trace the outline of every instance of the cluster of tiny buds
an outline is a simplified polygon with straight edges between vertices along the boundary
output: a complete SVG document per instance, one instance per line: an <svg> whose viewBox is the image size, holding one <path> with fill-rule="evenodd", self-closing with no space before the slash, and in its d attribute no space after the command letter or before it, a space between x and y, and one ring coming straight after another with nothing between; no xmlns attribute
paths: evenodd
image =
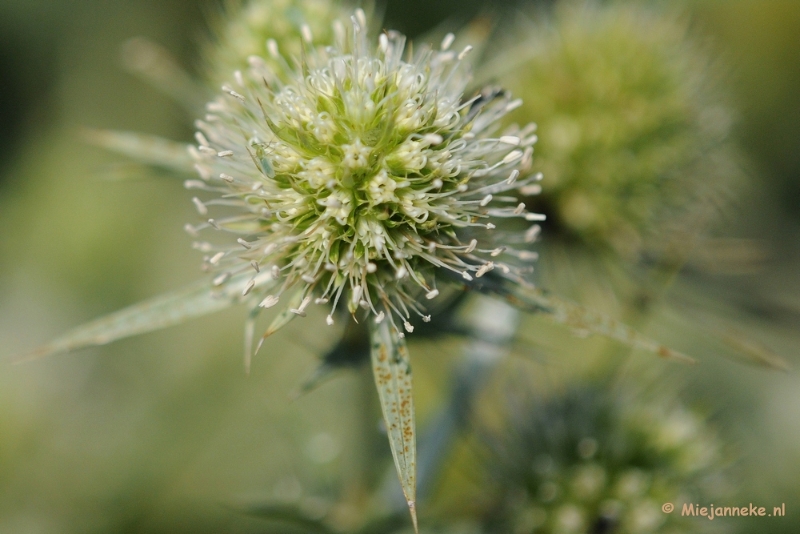
<svg viewBox="0 0 800 534"><path fill-rule="evenodd" d="M356 10L348 32L341 22L334 23L335 46L315 47L307 26L302 33L309 52L293 68L286 60L279 69L254 56L247 72L235 72L233 85L224 85L222 95L208 105L205 119L197 122L196 145L189 148L201 180L188 180L185 187L217 194L212 200L191 199L206 222L185 229L193 235L206 228L238 234L235 246L217 246L202 241L194 246L206 254L203 267L214 274L213 284L241 283L243 297L255 295L258 308L276 307L285 291L294 290L288 312L304 317L310 303L331 305L325 322L331 326L340 300L354 316L360 307L372 315L376 323L389 319L400 336L413 331L412 315L430 321L418 296L437 298L436 273L444 269L471 281L497 269L507 279L522 284L536 254L525 248L537 239L541 228L536 224L523 231L497 229L496 221L513 217L535 223L545 217L528 211L515 192L525 196L538 193L541 174L524 176L531 164L536 125L512 126L494 138L500 117L521 104L502 90L490 87L469 99L463 93L469 79L464 59L471 47L457 54L450 51L454 36L446 36L438 50L424 48L411 57L404 53L405 37L395 31L382 33L374 50L369 49L364 12ZM274 61L282 58L275 42L269 40L266 51ZM211 206L227 212L216 218L207 218Z"/></svg>

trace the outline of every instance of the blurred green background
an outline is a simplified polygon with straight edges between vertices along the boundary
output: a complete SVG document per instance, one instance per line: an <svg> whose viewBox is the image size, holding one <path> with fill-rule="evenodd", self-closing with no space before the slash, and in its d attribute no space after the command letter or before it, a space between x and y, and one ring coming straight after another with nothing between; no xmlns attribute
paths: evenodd
<svg viewBox="0 0 800 534"><path fill-rule="evenodd" d="M293 322L256 358L251 375L245 377L241 360L243 309L236 309L164 331L65 356L16 365L11 361L70 327L201 277L199 257L181 227L196 216L180 181L162 177L117 181L106 179L120 159L84 143L80 128L94 127L141 131L189 141L192 123L179 106L124 70L119 50L128 38L143 35L163 45L191 71L197 68L197 44L204 32L204 17L215 5L187 0L0 0L0 389L0 533L141 532L269 532L263 520L240 513L241 505L273 499L300 504L312 514L323 514L344 495L350 505L335 508L338 525L358 524L359 504L371 501L363 483L372 471L391 473L390 457L378 430L374 395L365 372L349 371L293 402L289 397L337 338L337 331L319 328L320 316ZM730 66L730 88L741 116L736 132L750 160L752 183L724 221L722 236L756 240L765 258L756 268L735 274L687 274L693 298L715 316L728 318L750 339L768 345L797 367L800 338L800 2L795 0L695 0L689 3L697 30ZM658 312L648 333L698 357L700 364L691 368L658 361L651 364L680 393L710 413L715 427L738 454L739 498L769 506L786 502L787 518L727 523L743 532L800 532L800 381L797 374L766 371L719 356L709 335L687 330L668 311ZM528 318L524 336L497 381L519 365L557 375L588 354L602 352L602 340L574 340L568 331ZM449 369L462 344L456 338L429 343L412 341L419 420L423 423L443 397ZM388 1L385 24L415 35L447 19L452 25L498 9L478 1Z"/></svg>

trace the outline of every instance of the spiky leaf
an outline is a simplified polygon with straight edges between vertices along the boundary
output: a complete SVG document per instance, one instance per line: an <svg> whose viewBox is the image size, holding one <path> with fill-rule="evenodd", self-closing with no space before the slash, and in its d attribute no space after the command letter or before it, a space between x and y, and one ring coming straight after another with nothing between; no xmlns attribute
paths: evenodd
<svg viewBox="0 0 800 534"><path fill-rule="evenodd" d="M207 280L174 292L152 298L97 319L76 328L46 345L39 347L24 359L43 357L54 354L67 352L95 345L102 345L124 338L157 330L178 324L188 319L219 311L229 307L240 300L242 288L246 280L234 279L221 288L213 288ZM267 284L272 282L267 273L259 282Z"/></svg>
<svg viewBox="0 0 800 534"><path fill-rule="evenodd" d="M375 381L392 453L402 488L408 504L415 530L417 530L416 503L416 436L414 408L412 394L412 379L409 355L404 341L386 320L378 324L373 324L371 330L371 357Z"/></svg>
<svg viewBox="0 0 800 534"><path fill-rule="evenodd" d="M595 312L573 302L551 295L546 294L540 290L514 285L507 295L509 302L525 310L542 313L553 321L570 327L576 330L598 335L613 339L633 348L641 349L652 353L664 358L673 359L687 363L697 363L694 359L668 347L640 333L636 330L619 321L601 313Z"/></svg>
<svg viewBox="0 0 800 534"><path fill-rule="evenodd" d="M123 155L148 166L184 175L196 175L193 161L187 150L187 145L152 135L106 130L86 130L83 135L91 143L112 152Z"/></svg>

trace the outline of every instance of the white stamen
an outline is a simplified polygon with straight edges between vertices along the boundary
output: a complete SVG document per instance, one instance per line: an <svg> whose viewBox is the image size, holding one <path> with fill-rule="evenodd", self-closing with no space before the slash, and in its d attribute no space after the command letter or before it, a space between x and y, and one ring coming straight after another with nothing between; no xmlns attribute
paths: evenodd
<svg viewBox="0 0 800 534"><path fill-rule="evenodd" d="M484 207L490 203L493 197L491 194L487 194L480 202L480 206L483 207Z"/></svg>
<svg viewBox="0 0 800 534"><path fill-rule="evenodd" d="M198 197L193 197L192 200L197 210L200 215L206 215L208 214L208 210L207 208Z"/></svg>
<svg viewBox="0 0 800 534"><path fill-rule="evenodd" d="M383 320L385 316L384 312L382 311L380 311L377 315L375 319L375 323L378 324L380 324Z"/></svg>
<svg viewBox="0 0 800 534"><path fill-rule="evenodd" d="M315 282L315 277L309 274L305 274L301 276L301 278L302 280L309 284L311 284Z"/></svg>
<svg viewBox="0 0 800 534"><path fill-rule="evenodd" d="M496 257L503 253L506 249L506 247L502 247L502 246L493 250L490 254L491 257Z"/></svg>
<svg viewBox="0 0 800 534"><path fill-rule="evenodd" d="M454 41L456 36L452 33L448 33L443 39L441 43L440 50L444 51L448 50Z"/></svg>
<svg viewBox="0 0 800 534"><path fill-rule="evenodd" d="M521 251L518 253L518 257L523 261L534 261L538 259L538 254L534 252L526 251Z"/></svg>
<svg viewBox="0 0 800 534"><path fill-rule="evenodd" d="M540 194L542 190L541 185L537 184L533 184L522 187L519 189L520 193L524 196L531 196Z"/></svg>
<svg viewBox="0 0 800 534"><path fill-rule="evenodd" d="M426 294L426 298L430 300L435 298L435 297L439 295L439 291L437 289L433 289Z"/></svg>
<svg viewBox="0 0 800 534"><path fill-rule="evenodd" d="M269 38L266 43L267 49L269 53L273 58L278 59L280 55L277 43L275 39Z"/></svg>
<svg viewBox="0 0 800 534"><path fill-rule="evenodd" d="M225 256L225 252L219 252L213 256L209 259L209 263L213 265L214 265L218 264L221 259Z"/></svg>
<svg viewBox="0 0 800 534"><path fill-rule="evenodd" d="M485 225L486 229L491 230L495 229L496 227L497 226L492 223L488 223Z"/></svg>
<svg viewBox="0 0 800 534"><path fill-rule="evenodd" d="M212 280L212 284L215 286L219 286L223 284L230 277L230 273L225 272L219 275Z"/></svg>
<svg viewBox="0 0 800 534"><path fill-rule="evenodd" d="M488 262L480 267L476 273L476 278L480 278L481 277L488 272L494 269L494 263L492 262Z"/></svg>
<svg viewBox="0 0 800 534"><path fill-rule="evenodd" d="M520 203L515 209L513 213L515 214L513 215L520 215L525 209L525 205L524 203Z"/></svg>
<svg viewBox="0 0 800 534"><path fill-rule="evenodd" d="M202 179L208 181L211 177L212 172L211 168L205 165L195 164L194 167Z"/></svg>
<svg viewBox="0 0 800 534"><path fill-rule="evenodd" d="M219 230L220 230L220 227L215 219L211 218L207 220L209 221L208 222L214 229Z"/></svg>
<svg viewBox="0 0 800 534"><path fill-rule="evenodd" d="M259 305L260 307L265 308L271 308L279 302L279 296L269 295L263 299Z"/></svg>
<svg viewBox="0 0 800 534"><path fill-rule="evenodd" d="M237 99L243 102L245 102L245 97L228 86L226 85L222 87L222 90Z"/></svg>
<svg viewBox="0 0 800 534"><path fill-rule="evenodd" d="M535 241L538 237L541 231L541 227L538 225L533 225L525 232L524 237L524 241L527 243L531 243Z"/></svg>
<svg viewBox="0 0 800 534"><path fill-rule="evenodd" d="M518 177L520 173L519 170L516 169L512 171L512 172L509 176L506 181L506 184L510 184L509 185L514 183Z"/></svg>
<svg viewBox="0 0 800 534"><path fill-rule="evenodd" d="M523 156L523 152L519 150L514 150L505 156L502 161L503 164L508 164L513 162L519 159Z"/></svg>
<svg viewBox="0 0 800 534"><path fill-rule="evenodd" d="M309 44L312 43L313 39L312 33L310 28L307 24L303 24L301 27L301 34L304 41Z"/></svg>
<svg viewBox="0 0 800 534"><path fill-rule="evenodd" d="M441 144L443 140L442 136L438 134L428 134L422 139L430 145L433 146Z"/></svg>
<svg viewBox="0 0 800 534"><path fill-rule="evenodd" d="M459 61L463 60L473 49L472 45L468 45L459 53L458 57L457 55Z"/></svg>
<svg viewBox="0 0 800 534"><path fill-rule="evenodd" d="M405 330L409 333L412 333L414 329L414 327L407 321L404 322L404 326Z"/></svg>
<svg viewBox="0 0 800 534"><path fill-rule="evenodd" d="M246 296L253 288L255 285L255 280L250 280L245 287L242 293L242 296Z"/></svg>
<svg viewBox="0 0 800 534"><path fill-rule="evenodd" d="M233 177L224 173L221 173L219 176L221 179L229 183L233 183L234 179Z"/></svg>
<svg viewBox="0 0 800 534"><path fill-rule="evenodd" d="M519 137L513 136L501 136L499 140L499 141L503 143L508 144L515 146L519 146L519 145L521 141Z"/></svg>
<svg viewBox="0 0 800 534"><path fill-rule="evenodd" d="M376 272L377 268L376 264L371 262L370 262L368 263L367 264L366 269L368 273L372 273Z"/></svg>
<svg viewBox="0 0 800 534"><path fill-rule="evenodd" d="M472 239L469 244L467 248L463 252L468 254L473 252L477 246L478 242L477 239Z"/></svg>
<svg viewBox="0 0 800 534"><path fill-rule="evenodd" d="M531 213L529 213L525 215L525 220L530 221L545 221L547 217L543 214Z"/></svg>
<svg viewBox="0 0 800 534"><path fill-rule="evenodd" d="M422 320L427 323L431 321L431 315L424 315L426 316L422 316Z"/></svg>
<svg viewBox="0 0 800 534"><path fill-rule="evenodd" d="M514 110L521 106L523 102L522 101L521 99L516 99L506 105L505 109L506 113Z"/></svg>
<svg viewBox="0 0 800 534"><path fill-rule="evenodd" d="M195 133L195 138L200 146L202 146L207 147L209 144L206 138L203 134L203 133L199 131Z"/></svg>
<svg viewBox="0 0 800 534"><path fill-rule="evenodd" d="M328 326L332 326L334 324L334 320L332 316L333 315L327 315L326 320L326 322Z"/></svg>
<svg viewBox="0 0 800 534"><path fill-rule="evenodd" d="M199 235L197 229L193 226L192 225L188 223L184 225L184 230L190 235L194 237L196 237Z"/></svg>
<svg viewBox="0 0 800 534"><path fill-rule="evenodd" d="M473 279L473 278L468 272L464 271L463 273L462 271L462 276L465 280L470 281L474 280Z"/></svg>
<svg viewBox="0 0 800 534"><path fill-rule="evenodd" d="M245 248L247 249L251 249L252 247L250 243L241 238L239 238L238 237L237 242Z"/></svg>
<svg viewBox="0 0 800 534"><path fill-rule="evenodd" d="M398 280L402 279L406 277L408 273L406 268L402 265L396 272L396 277Z"/></svg>
<svg viewBox="0 0 800 534"><path fill-rule="evenodd" d="M217 153L217 156L220 157L229 157L234 155L234 152L231 150L224 150L226 151L221 151Z"/></svg>
<svg viewBox="0 0 800 534"><path fill-rule="evenodd" d="M271 268L271 274L273 279L276 279L280 277L280 269L277 265L273 265Z"/></svg>

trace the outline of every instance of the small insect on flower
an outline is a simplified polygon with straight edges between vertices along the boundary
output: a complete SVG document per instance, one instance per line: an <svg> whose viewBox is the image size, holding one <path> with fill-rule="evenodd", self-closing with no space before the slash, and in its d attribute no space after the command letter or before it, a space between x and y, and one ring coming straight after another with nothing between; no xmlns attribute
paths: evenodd
<svg viewBox="0 0 800 534"><path fill-rule="evenodd" d="M400 338L413 331L413 321L426 317L423 301L437 297L437 271L448 271L467 281L496 269L511 279L524 284L520 258L531 257L508 246L496 228L498 218L540 219L519 206L517 196L504 194L537 181L537 175L516 180L531 164L534 125L498 132L498 120L517 105L505 91L492 88L465 99L468 70L464 58L470 50L450 51L448 37L439 49L421 48L412 58L404 53L407 38L395 31L386 32L372 45L367 38L365 14L358 10L347 25L337 22L333 27L335 46L311 48L292 65L251 55L248 69L231 74L232 80L208 106L206 120L198 122L197 145L192 151L200 176L215 198L194 201L203 217L212 209L224 211L203 227L234 234L230 245L212 246L206 268L226 283L240 281L244 272L253 274L244 291L261 304L275 305L289 291L287 310L302 317L311 301L328 307L326 324L331 324L340 305L355 315L360 308L379 322L385 318ZM267 46L268 54L281 54L273 40Z"/></svg>

